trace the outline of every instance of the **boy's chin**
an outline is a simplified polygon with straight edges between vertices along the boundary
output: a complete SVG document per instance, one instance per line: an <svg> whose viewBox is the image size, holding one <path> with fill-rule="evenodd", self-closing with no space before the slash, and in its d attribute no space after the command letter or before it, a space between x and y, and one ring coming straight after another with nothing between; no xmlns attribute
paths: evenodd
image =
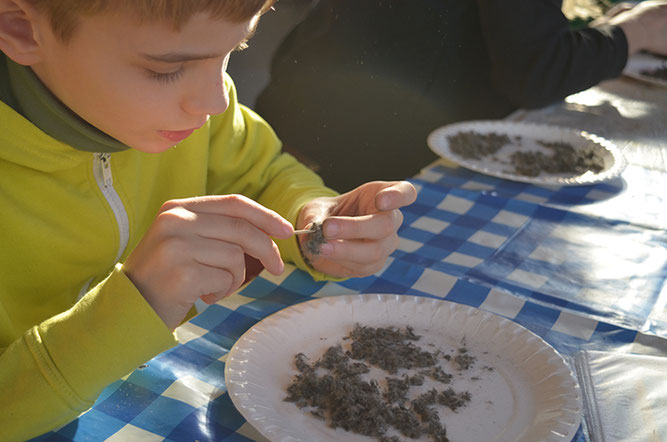
<svg viewBox="0 0 667 442"><path fill-rule="evenodd" d="M167 140L162 140L158 142L142 143L138 143L128 144L129 147L133 149L141 152L154 154L155 153L162 153L181 143Z"/></svg>

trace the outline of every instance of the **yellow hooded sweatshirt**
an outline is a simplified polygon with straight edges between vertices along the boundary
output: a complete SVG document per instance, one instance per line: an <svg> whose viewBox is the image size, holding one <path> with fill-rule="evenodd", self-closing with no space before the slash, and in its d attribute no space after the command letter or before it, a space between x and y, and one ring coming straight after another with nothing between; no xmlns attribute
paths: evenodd
<svg viewBox="0 0 667 442"><path fill-rule="evenodd" d="M130 149L111 154L84 152L52 138L6 104L0 101L0 441L24 440L64 425L89 408L105 387L176 343L175 338L122 271L121 264L146 232L161 205L167 200L209 194L243 194L272 209L294 223L303 204L315 197L336 195L312 172L289 155L280 153L281 144L270 127L253 112L238 104L231 79L225 78L230 95L230 107L177 146L161 154L149 154ZM294 239L278 241L283 258L310 272L317 280L326 277L307 268Z"/></svg>

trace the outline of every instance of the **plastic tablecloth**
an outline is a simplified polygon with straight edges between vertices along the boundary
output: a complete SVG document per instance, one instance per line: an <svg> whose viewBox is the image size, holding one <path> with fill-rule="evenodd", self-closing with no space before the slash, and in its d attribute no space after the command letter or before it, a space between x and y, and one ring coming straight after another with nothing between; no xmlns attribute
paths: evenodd
<svg viewBox="0 0 667 442"><path fill-rule="evenodd" d="M513 119L576 126L615 140L624 150L631 164L618 179L596 185L549 188L491 178L437 160L411 181L419 189L418 202L404 209L405 221L400 230L400 245L382 270L373 276L333 283L314 282L306 273L289 266L279 278L263 272L237 293L209 307L176 331L181 344L158 356L103 391L93 408L62 428L36 440L107 440L236 441L265 440L236 410L226 390L224 374L226 356L239 337L264 318L284 308L314 298L355 293L391 293L439 298L472 306L507 318L531 330L569 359L586 350L667 357L667 222L665 150L665 90L651 93L627 80L617 80L573 96L557 107L512 115ZM573 440L582 441L590 439L584 423ZM640 102L657 95L659 103Z"/></svg>

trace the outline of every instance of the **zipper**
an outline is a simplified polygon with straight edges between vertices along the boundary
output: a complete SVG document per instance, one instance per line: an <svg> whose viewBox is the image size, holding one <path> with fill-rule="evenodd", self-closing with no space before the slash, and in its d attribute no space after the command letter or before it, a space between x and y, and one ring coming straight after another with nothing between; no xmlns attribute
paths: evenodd
<svg viewBox="0 0 667 442"><path fill-rule="evenodd" d="M97 184L103 195L113 212L117 225L119 233L119 241L117 254L114 260L114 263L118 262L127 247L129 239L129 222L125 208L120 197L113 186L113 179L111 167L111 154L107 153L94 153L93 169L94 175ZM88 291L93 279L92 277L84 285L79 292L78 299L81 299Z"/></svg>
<svg viewBox="0 0 667 442"><path fill-rule="evenodd" d="M126 249L129 239L129 222L125 208L120 197L113 186L113 179L111 167L111 154L107 153L95 153L94 173L98 186L110 207L115 217L117 223L119 234L119 242L118 251L116 256L114 262L118 262Z"/></svg>

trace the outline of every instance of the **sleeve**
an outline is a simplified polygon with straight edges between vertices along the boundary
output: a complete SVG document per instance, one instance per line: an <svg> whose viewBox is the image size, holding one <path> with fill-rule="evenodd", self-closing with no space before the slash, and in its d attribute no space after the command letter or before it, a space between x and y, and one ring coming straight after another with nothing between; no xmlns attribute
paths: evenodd
<svg viewBox="0 0 667 442"><path fill-rule="evenodd" d="M568 21L561 11L561 0L477 0L482 30L492 64L492 75L495 87L517 106L528 108L541 107L593 86L606 79L614 78L620 75L627 61L628 49L626 37L620 27L606 26L595 28L571 29Z"/></svg>
<svg viewBox="0 0 667 442"><path fill-rule="evenodd" d="M103 389L151 358L176 344L177 340L125 276L118 265L109 277L90 291L70 309L33 327L3 350L0 356L0 437L4 441L25 440L63 426L91 407Z"/></svg>
<svg viewBox="0 0 667 442"><path fill-rule="evenodd" d="M301 209L306 203L315 198L336 196L337 192L324 186L320 177L289 154L281 152L282 144L271 127L260 116L237 101L235 88L228 75L225 80L229 95L229 107L225 113L211 122L208 192L212 194L242 194L277 212L294 225ZM334 279L316 271L306 264L298 248L296 238L276 241L284 259L309 272L316 280Z"/></svg>

